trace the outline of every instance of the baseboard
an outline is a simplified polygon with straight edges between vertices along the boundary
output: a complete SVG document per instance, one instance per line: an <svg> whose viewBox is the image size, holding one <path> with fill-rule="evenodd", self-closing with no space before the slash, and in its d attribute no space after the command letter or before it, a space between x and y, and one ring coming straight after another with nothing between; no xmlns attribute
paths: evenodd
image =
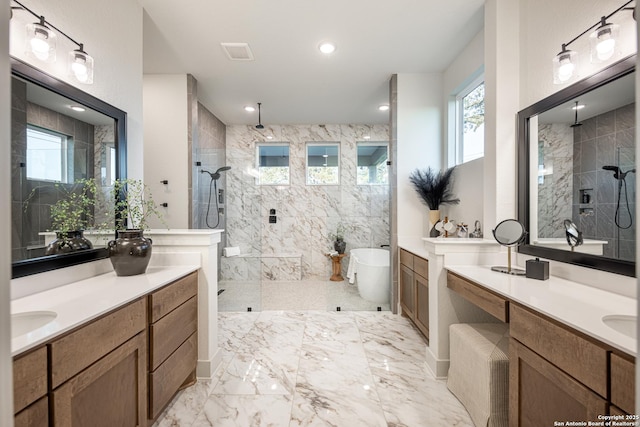
<svg viewBox="0 0 640 427"><path fill-rule="evenodd" d="M198 379L211 379L219 368L222 363L222 353L219 347L213 357L209 360L198 360L196 368L196 375Z"/></svg>
<svg viewBox="0 0 640 427"><path fill-rule="evenodd" d="M425 364L429 370L436 379L447 379L448 373L450 363L450 359L438 359L432 354L431 349L427 347Z"/></svg>

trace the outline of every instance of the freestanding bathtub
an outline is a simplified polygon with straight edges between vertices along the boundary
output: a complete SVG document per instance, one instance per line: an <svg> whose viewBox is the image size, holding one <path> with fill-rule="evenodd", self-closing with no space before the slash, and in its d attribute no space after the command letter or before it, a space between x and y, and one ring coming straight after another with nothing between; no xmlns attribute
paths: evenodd
<svg viewBox="0 0 640 427"><path fill-rule="evenodd" d="M372 302L381 303L389 303L390 293L390 257L389 250L377 248L359 248L350 251L350 256L349 271L347 275L351 284L355 280L360 296L364 299Z"/></svg>

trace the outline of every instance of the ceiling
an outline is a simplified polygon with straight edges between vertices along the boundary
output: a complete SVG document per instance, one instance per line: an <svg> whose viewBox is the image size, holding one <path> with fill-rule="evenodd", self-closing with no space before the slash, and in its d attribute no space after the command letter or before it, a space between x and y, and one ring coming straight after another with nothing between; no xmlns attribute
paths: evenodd
<svg viewBox="0 0 640 427"><path fill-rule="evenodd" d="M226 124L257 124L258 112L246 113L242 107L262 102L262 124L376 124L388 122L389 112L379 112L377 106L389 103L389 80L392 74L442 72L483 27L483 0L398 0L391 2L376 0L192 0L181 2L170 0L142 0L144 11L144 74L192 74L198 81L198 100ZM254 56L254 61L230 61L220 47L223 42L248 43ZM316 48L323 39L337 43L337 50L327 57Z"/></svg>

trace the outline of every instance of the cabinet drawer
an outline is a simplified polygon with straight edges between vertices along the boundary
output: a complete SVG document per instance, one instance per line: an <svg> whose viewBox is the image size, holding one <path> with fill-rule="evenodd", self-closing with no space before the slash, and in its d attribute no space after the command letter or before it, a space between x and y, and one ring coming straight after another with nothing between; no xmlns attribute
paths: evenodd
<svg viewBox="0 0 640 427"><path fill-rule="evenodd" d="M408 267L413 270L414 266L414 255L411 253L403 249L400 249L400 263Z"/></svg>
<svg viewBox="0 0 640 427"><path fill-rule="evenodd" d="M577 332L555 323L516 305L511 305L510 312L511 318L510 335L576 379L602 396L607 397L607 351L603 348L577 334Z"/></svg>
<svg viewBox="0 0 640 427"><path fill-rule="evenodd" d="M197 357L197 334L194 334L186 341L163 363L153 372L149 376L149 403L149 419L155 419L171 399L188 377L195 370Z"/></svg>
<svg viewBox="0 0 640 427"><path fill-rule="evenodd" d="M486 289L474 283L452 273L448 271L447 276L447 287L459 294L472 303L476 305L503 322L509 322L509 303L505 298Z"/></svg>
<svg viewBox="0 0 640 427"><path fill-rule="evenodd" d="M14 413L18 413L23 409L43 396L47 394L47 353L45 346L40 348L14 360L13 365L14 403Z"/></svg>
<svg viewBox="0 0 640 427"><path fill-rule="evenodd" d="M140 332L146 329L146 299L142 298L126 306L106 315L55 341L50 345L52 370L51 374L52 388L55 388Z"/></svg>
<svg viewBox="0 0 640 427"><path fill-rule="evenodd" d="M635 413L635 363L612 352L611 357L611 398L612 404L624 410L627 414L631 414Z"/></svg>
<svg viewBox="0 0 640 427"><path fill-rule="evenodd" d="M46 427L49 425L48 412L48 397L45 396L33 404L29 406L16 415L14 419L14 427Z"/></svg>
<svg viewBox="0 0 640 427"><path fill-rule="evenodd" d="M416 256L414 256L414 267L413 269L416 274L418 274L424 278L428 280L428 261L420 257Z"/></svg>
<svg viewBox="0 0 640 427"><path fill-rule="evenodd" d="M149 320L152 324L182 304L197 293L197 272L194 272L149 295L150 316Z"/></svg>
<svg viewBox="0 0 640 427"><path fill-rule="evenodd" d="M150 370L154 370L190 336L197 330L197 297L193 297L186 302L155 323L150 326Z"/></svg>

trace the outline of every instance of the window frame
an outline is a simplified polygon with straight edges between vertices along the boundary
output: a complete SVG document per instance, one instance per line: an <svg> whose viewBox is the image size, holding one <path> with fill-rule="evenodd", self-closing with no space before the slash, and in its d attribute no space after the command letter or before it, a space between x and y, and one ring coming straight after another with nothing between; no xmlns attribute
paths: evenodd
<svg viewBox="0 0 640 427"><path fill-rule="evenodd" d="M356 185L369 186L385 185L389 185L388 167L389 165L389 141L356 141L356 157L355 161L356 171ZM358 146L385 146L387 153L387 158L385 162L385 166L387 167L387 182L383 183L370 183L372 182L364 183L358 183L358 167L359 169L358 160Z"/></svg>
<svg viewBox="0 0 640 427"><path fill-rule="evenodd" d="M483 148L482 155L474 159L464 161L464 98L480 86L485 84L485 77L483 71L470 80L461 90L457 92L454 98L454 116L455 128L453 145L454 153L454 161L451 166L461 165L461 164L484 157L484 136L483 139Z"/></svg>
<svg viewBox="0 0 640 427"><path fill-rule="evenodd" d="M313 142L306 142L305 147L305 184L313 186L323 185L328 186L333 186L340 185L341 179L340 180L341 170L341 144L338 142L319 142L315 141ZM337 182L333 183L309 183L309 147L337 147Z"/></svg>
<svg viewBox="0 0 640 427"><path fill-rule="evenodd" d="M33 163L28 161L29 157L27 154L27 167L25 172L27 180L34 181L60 183L62 184L71 183L69 179L69 168L67 155L68 151L68 147L71 138L67 135L57 131L45 128L27 123L26 128L26 139L27 153L29 153L30 132L36 132L41 134L50 135L60 139L60 147L59 151L60 159L60 180L43 178L42 176L29 176L29 165Z"/></svg>
<svg viewBox="0 0 640 427"><path fill-rule="evenodd" d="M255 159L256 171L256 185L261 186L286 186L291 185L291 147L289 142L256 142L256 155ZM287 157L288 161L287 172L287 183L265 183L261 182L260 161L260 147L279 147L287 147Z"/></svg>

